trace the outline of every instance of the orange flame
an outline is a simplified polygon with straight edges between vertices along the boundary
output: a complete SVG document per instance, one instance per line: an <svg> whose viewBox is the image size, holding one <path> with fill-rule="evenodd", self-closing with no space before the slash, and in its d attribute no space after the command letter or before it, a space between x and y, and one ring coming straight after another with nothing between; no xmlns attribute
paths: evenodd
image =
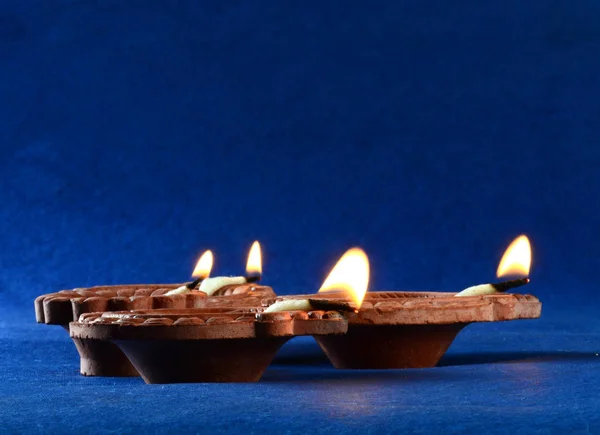
<svg viewBox="0 0 600 435"><path fill-rule="evenodd" d="M254 275L262 275L262 259L261 248L259 242L255 241L252 245L248 255L247 263L246 268L246 272L247 276Z"/></svg>
<svg viewBox="0 0 600 435"><path fill-rule="evenodd" d="M359 248L352 248L343 255L331 271L318 292L321 293L333 291L341 291L345 293L360 307L367 291L369 280L369 261L367 256L363 250Z"/></svg>
<svg viewBox="0 0 600 435"><path fill-rule="evenodd" d="M213 255L211 251L207 249L199 259L196 265L192 274L192 277L205 279L209 276L213 265Z"/></svg>
<svg viewBox="0 0 600 435"><path fill-rule="evenodd" d="M531 263L531 248L529 240L526 235L521 235L512 242L506 250L499 264L497 271L497 276L498 278L510 275L528 276L529 274Z"/></svg>

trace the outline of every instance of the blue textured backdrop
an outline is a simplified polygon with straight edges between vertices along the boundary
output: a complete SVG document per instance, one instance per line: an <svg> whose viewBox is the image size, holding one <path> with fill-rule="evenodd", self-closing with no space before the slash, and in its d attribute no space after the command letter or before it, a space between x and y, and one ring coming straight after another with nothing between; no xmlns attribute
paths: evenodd
<svg viewBox="0 0 600 435"><path fill-rule="evenodd" d="M562 308L588 305L591 323L598 310L598 201L600 150L600 5L595 1L459 1L428 0L319 2L16 0L0 1L0 218L2 222L0 292L4 319L24 311L31 321L33 296L63 288L109 283L182 281L187 278L198 254L210 247L217 253L216 275L242 272L246 250L255 238L264 243L266 280L280 293L316 291L331 266L346 248L360 244L371 257L373 289L428 289L453 290L492 279L503 249L519 233L529 234L534 247L531 291L544 301L547 312L559 316ZM582 327L573 338L583 353L598 350L598 327ZM566 312L550 329L560 335L573 327ZM548 337L545 350L567 349ZM6 349L19 349L19 342L2 342ZM10 371L15 389L24 382Z"/></svg>

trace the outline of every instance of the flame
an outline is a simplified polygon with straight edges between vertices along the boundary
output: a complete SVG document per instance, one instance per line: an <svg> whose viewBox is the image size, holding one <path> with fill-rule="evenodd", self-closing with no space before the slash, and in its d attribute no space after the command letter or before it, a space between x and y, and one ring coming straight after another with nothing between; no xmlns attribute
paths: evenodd
<svg viewBox="0 0 600 435"><path fill-rule="evenodd" d="M334 267L319 290L318 293L333 291L343 291L360 307L367 291L369 279L369 261L367 256L363 250L359 248L351 248L343 255Z"/></svg>
<svg viewBox="0 0 600 435"><path fill-rule="evenodd" d="M196 265L192 274L192 277L205 279L209 276L213 265L213 255L211 251L207 249L199 259Z"/></svg>
<svg viewBox="0 0 600 435"><path fill-rule="evenodd" d="M521 235L512 242L505 252L499 264L497 271L497 277L499 278L508 275L515 275L528 276L529 274L531 262L531 248L529 240L525 235Z"/></svg>
<svg viewBox="0 0 600 435"><path fill-rule="evenodd" d="M248 255L247 263L246 268L246 272L247 276L254 275L262 275L262 259L261 248L259 242L255 241L252 245Z"/></svg>

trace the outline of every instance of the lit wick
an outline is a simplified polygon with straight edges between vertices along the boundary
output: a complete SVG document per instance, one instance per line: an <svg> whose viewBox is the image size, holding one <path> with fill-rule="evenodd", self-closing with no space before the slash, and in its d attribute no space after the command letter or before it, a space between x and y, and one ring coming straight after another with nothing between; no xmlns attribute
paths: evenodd
<svg viewBox="0 0 600 435"><path fill-rule="evenodd" d="M262 257L261 248L259 242L255 241L252 245L250 250L248 256L246 267L246 283L255 283L260 281L262 277Z"/></svg>
<svg viewBox="0 0 600 435"><path fill-rule="evenodd" d="M309 311L313 310L332 311L359 312L358 311L356 304L348 301L323 299L319 298L310 298L306 299L286 299L278 301L268 307L264 311L265 313L285 311Z"/></svg>
<svg viewBox="0 0 600 435"><path fill-rule="evenodd" d="M247 283L256 283L260 281L262 277L259 273L258 275L250 275L245 277Z"/></svg>
<svg viewBox="0 0 600 435"><path fill-rule="evenodd" d="M498 292L505 292L513 288L519 287L527 284L531 282L529 278L519 278L521 279L516 279L493 284L492 285L496 290Z"/></svg>
<svg viewBox="0 0 600 435"><path fill-rule="evenodd" d="M213 255L211 251L207 249L199 259L193 272L191 277L198 277L193 281L191 282L165 293L166 297L167 296L182 294L188 293L189 291L193 290L209 276L212 268L213 262Z"/></svg>
<svg viewBox="0 0 600 435"><path fill-rule="evenodd" d="M238 285L257 282L261 279L262 273L262 261L260 244L255 240L249 252L246 268L246 276L218 277L208 278L202 281L199 290L211 296L225 286Z"/></svg>
<svg viewBox="0 0 600 435"><path fill-rule="evenodd" d="M514 240L506 250L499 264L497 271L497 277L502 277L508 275L529 275L531 260L531 247L528 238L522 234ZM454 295L457 296L473 296L493 294L507 291L514 288L530 283L530 278L521 278L493 284L484 284L470 287Z"/></svg>
<svg viewBox="0 0 600 435"><path fill-rule="evenodd" d="M190 290L192 290L196 288L205 278L201 277L185 285L186 288Z"/></svg>
<svg viewBox="0 0 600 435"><path fill-rule="evenodd" d="M369 264L368 257L361 248L352 248L345 253L336 264L320 288L319 293L332 293L331 298L322 298L318 297L303 299L286 299L276 302L267 308L264 312L293 311L300 310L304 311L319 310L353 311L358 312L367 291L369 279ZM346 297L352 301L345 301Z"/></svg>
<svg viewBox="0 0 600 435"><path fill-rule="evenodd" d="M496 283L491 283L478 285L467 288L460 292L454 296L473 296L486 295L498 293L505 292L511 289L519 287L529 283L531 279L527 278L522 278Z"/></svg>

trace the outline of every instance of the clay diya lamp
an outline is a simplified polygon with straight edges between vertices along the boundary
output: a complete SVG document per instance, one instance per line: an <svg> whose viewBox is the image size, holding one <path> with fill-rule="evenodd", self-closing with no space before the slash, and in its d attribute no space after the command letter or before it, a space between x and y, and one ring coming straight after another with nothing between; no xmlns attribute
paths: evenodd
<svg viewBox="0 0 600 435"><path fill-rule="evenodd" d="M358 312L350 310L344 313L348 321L348 332L342 336L315 336L316 340L336 368L345 369L390 369L435 367L460 331L471 323L505 321L509 320L538 318L541 313L541 302L535 297L530 295L508 294L498 294L457 298L454 293L420 292L369 292ZM325 295L312 295L312 298L328 297ZM338 303L345 302L341 298Z"/></svg>
<svg viewBox="0 0 600 435"><path fill-rule="evenodd" d="M343 334L347 329L347 320L337 312L315 311L304 311L269 313L256 313L257 309L243 309L231 310L214 308L208 312L202 309L140 310L126 312L85 314L70 325L70 333L75 340L113 342L122 350L147 383L220 382L257 382L274 357L279 348L292 337L300 335L311 335L318 336Z"/></svg>
<svg viewBox="0 0 600 435"><path fill-rule="evenodd" d="M192 275L197 279L189 283L174 285L143 285L109 286L78 289L43 295L35 299L36 320L41 323L62 325L68 332L68 323L87 313L119 311L140 309L233 308L260 306L262 298L275 296L271 287L257 285L262 273L262 260L259 242L254 242L249 252L246 268L246 276L209 278L213 263L213 253L209 250L203 253L197 262ZM138 376L137 371L115 344L102 340L73 338L80 356L80 370L83 375L94 376Z"/></svg>
<svg viewBox="0 0 600 435"><path fill-rule="evenodd" d="M490 322L538 318L541 313L541 303L535 296L501 293L530 282L528 278L470 287L459 293L421 292L366 292L368 277L368 260L364 252L354 249L347 252L336 265L322 287L319 294L278 298L266 311L277 311L282 308L299 307L303 308L327 305L343 311L348 321L348 332L342 336L323 336L315 338L336 368L361 369L423 368L435 366L461 330L469 324L479 322ZM526 236L520 236L507 249L498 269L497 277L513 274L528 275L531 261L531 250Z"/></svg>
<svg viewBox="0 0 600 435"><path fill-rule="evenodd" d="M35 301L36 322L52 325L60 325L69 332L69 323L86 313L146 309L216 308L260 307L262 299L275 296L271 287L251 284L229 285L222 287L211 296L201 291L191 291L185 294L166 294L181 287L181 284L169 284L104 286L60 291L39 296ZM89 376L138 376L137 371L117 346L107 341L75 338L74 342L80 356L80 373Z"/></svg>

